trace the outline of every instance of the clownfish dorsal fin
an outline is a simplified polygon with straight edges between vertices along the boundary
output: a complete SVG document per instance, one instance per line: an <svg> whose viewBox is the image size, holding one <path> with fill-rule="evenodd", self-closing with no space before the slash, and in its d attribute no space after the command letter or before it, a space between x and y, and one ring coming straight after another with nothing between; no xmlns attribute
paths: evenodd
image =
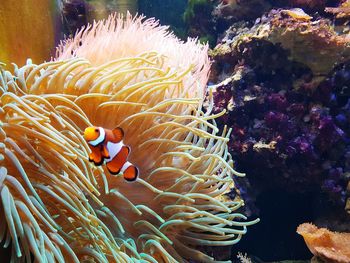
<svg viewBox="0 0 350 263"><path fill-rule="evenodd" d="M124 135L124 132L122 128L118 127L117 127L112 130L112 131L114 135L116 141L119 142L123 139Z"/></svg>

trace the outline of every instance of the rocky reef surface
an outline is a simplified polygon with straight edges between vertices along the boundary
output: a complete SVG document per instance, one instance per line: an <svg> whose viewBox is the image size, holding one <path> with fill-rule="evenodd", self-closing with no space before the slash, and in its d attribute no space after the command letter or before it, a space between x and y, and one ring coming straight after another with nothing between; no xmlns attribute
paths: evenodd
<svg viewBox="0 0 350 263"><path fill-rule="evenodd" d="M233 128L231 150L236 156L237 164L248 167L250 162L254 159L254 170L249 173L250 177L258 179L257 189L276 184L280 186L288 186L290 190L304 191L317 184L336 204L345 205L347 183L349 179L350 163L349 127L348 122L350 115L349 87L350 75L350 50L347 35L339 34L332 27L329 20L320 18L315 20L300 9L296 10L274 9L260 19L250 29L245 23L237 23L230 27L221 41L211 53L214 60L214 70L212 74L212 80L219 83L214 86L214 99L217 112L227 109L227 114L222 118L222 123ZM267 171L263 174L261 168Z"/></svg>
<svg viewBox="0 0 350 263"><path fill-rule="evenodd" d="M293 258L298 259L309 257L301 247L302 240L295 236L296 224L309 221L336 231L350 231L349 219L350 201L350 96L350 38L348 24L348 1L284 1L276 3L272 1L243 1L222 1L214 7L212 15L217 24L226 26L224 33L218 36L217 45L210 51L213 62L210 87L213 91L215 112L227 111L219 121L221 126L226 125L232 129L230 149L238 170L247 173L247 177L237 181L241 194L246 201L247 212L262 217L261 227L269 230L257 230L255 237L262 236L274 236L269 239L281 239L258 253L267 260ZM242 245L242 250L251 250L253 239L248 237L247 246ZM266 216L267 211L273 212L275 216ZM285 249L289 245L294 245L293 249ZM269 233L277 230L279 234Z"/></svg>

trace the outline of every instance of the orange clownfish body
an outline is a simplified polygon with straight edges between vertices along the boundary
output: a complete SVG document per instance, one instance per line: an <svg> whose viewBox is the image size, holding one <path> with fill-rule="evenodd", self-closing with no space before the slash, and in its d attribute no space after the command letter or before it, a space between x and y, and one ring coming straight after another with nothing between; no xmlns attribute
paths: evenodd
<svg viewBox="0 0 350 263"><path fill-rule="evenodd" d="M130 152L130 148L123 143L124 133L122 129L118 127L112 130L101 128L103 127L87 127L84 132L84 137L88 144L91 151L89 157L89 161L94 163L96 166L102 165L105 160L108 171L112 174L118 174L122 171L124 178L128 181L132 181L136 180L139 172L137 167L128 161L128 157Z"/></svg>

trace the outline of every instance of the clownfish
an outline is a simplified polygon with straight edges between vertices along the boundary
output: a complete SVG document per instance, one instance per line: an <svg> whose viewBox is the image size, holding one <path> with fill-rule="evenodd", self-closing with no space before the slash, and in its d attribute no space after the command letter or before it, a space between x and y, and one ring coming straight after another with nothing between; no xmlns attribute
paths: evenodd
<svg viewBox="0 0 350 263"><path fill-rule="evenodd" d="M105 161L107 169L110 173L114 175L118 174L122 171L124 178L128 181L135 181L139 173L138 168L128 161L128 157L130 152L130 147L125 145L123 142L124 133L122 129L118 127L112 130L101 128L103 127L87 127L84 132L84 138L87 142L91 151L89 155L89 161L98 166L102 165Z"/></svg>

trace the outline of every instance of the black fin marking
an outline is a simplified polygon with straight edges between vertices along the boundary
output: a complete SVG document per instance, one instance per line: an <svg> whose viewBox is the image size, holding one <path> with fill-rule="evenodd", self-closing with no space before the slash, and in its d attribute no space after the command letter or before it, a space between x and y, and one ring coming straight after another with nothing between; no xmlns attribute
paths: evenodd
<svg viewBox="0 0 350 263"><path fill-rule="evenodd" d="M100 162L97 162L93 161L96 166L101 166L103 164L104 160L104 157L103 159L102 157Z"/></svg>

